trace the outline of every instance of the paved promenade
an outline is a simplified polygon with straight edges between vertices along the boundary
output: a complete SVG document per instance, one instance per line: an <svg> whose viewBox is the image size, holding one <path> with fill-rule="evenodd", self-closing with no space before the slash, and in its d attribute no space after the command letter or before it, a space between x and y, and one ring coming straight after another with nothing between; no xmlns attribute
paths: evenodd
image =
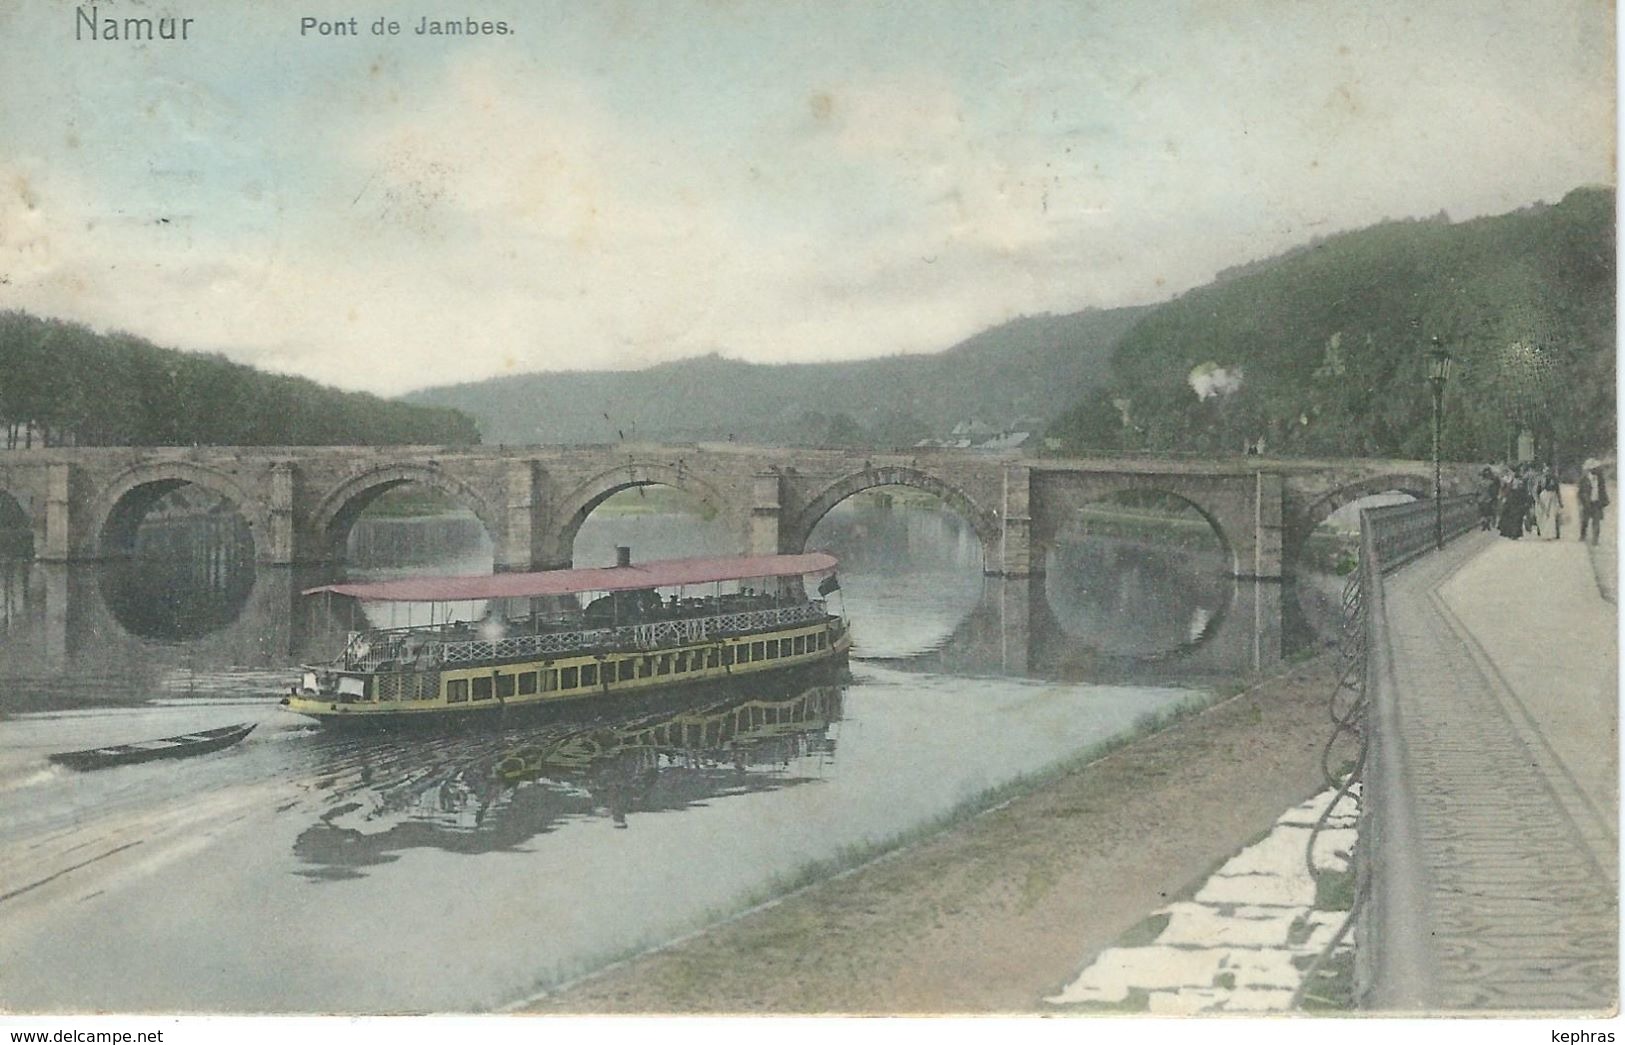
<svg viewBox="0 0 1625 1045"><path fill-rule="evenodd" d="M1373 1006L1399 1010L1609 1013L1618 1003L1618 704L1614 556L1592 554L1565 525L1565 541L1507 540L1476 532L1388 577L1377 636L1390 654L1371 680L1374 699L1387 708L1389 786L1400 791L1396 829L1372 855L1393 887L1375 915Z"/></svg>

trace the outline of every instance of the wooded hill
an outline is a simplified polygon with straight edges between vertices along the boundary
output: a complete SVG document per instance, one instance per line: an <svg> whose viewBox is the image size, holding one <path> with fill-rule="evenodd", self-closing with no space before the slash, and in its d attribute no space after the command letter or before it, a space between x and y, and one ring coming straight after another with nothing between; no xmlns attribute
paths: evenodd
<svg viewBox="0 0 1625 1045"><path fill-rule="evenodd" d="M1612 189L1574 190L1560 202L1452 225L1447 218L1393 222L1316 241L1273 258L1249 262L1164 305L1017 318L939 353L827 364L759 365L706 356L632 372L537 373L419 391L399 403L257 371L222 358L163 349L128 334L99 335L82 326L13 311L0 313L0 421L11 438L107 444L472 443L602 443L631 440L896 447L945 436L960 422L979 420L996 428L1024 419L1043 427L1064 452L1140 450L1238 453L1251 444L1271 454L1426 458L1431 450L1431 401L1423 357L1437 336L1456 359L1445 397L1444 454L1454 460L1501 460L1524 428L1562 464L1612 448L1615 436L1615 217Z"/></svg>
<svg viewBox="0 0 1625 1045"><path fill-rule="evenodd" d="M1144 310L1125 308L1020 318L981 333L941 353L890 357L856 362L794 365L762 365L707 356L630 372L559 372L527 374L420 391L406 397L408 401L456 408L475 416L488 443L602 443L634 438L655 441L737 441L756 444L846 446L909 446L923 438L946 435L958 422L979 419L995 428L1020 418L1048 420L1106 377L1111 348Z"/></svg>
<svg viewBox="0 0 1625 1045"><path fill-rule="evenodd" d="M1212 283L1161 305L1016 319L937 354L819 365L767 366L708 356L638 371L530 374L420 391L408 400L462 409L477 418L487 442L719 441L733 436L741 442L894 447L945 435L958 422L979 419L996 427L1024 418L1039 418L1064 452L1140 450L1240 453L1249 443L1271 454L1426 458L1431 452L1431 399L1423 361L1432 337L1439 336L1456 361L1445 395L1444 454L1453 460L1502 459L1523 428L1563 459L1609 448L1614 442L1614 209L1611 189L1574 190L1562 202L1452 225L1446 217L1388 223L1331 237L1225 271Z"/></svg>
<svg viewBox="0 0 1625 1045"><path fill-rule="evenodd" d="M81 325L10 310L0 313L0 420L8 448L31 445L179 445L466 444L480 441L471 418L450 409L409 405L361 393L346 393L305 379L271 374L212 355L165 349L130 334L99 334Z"/></svg>
<svg viewBox="0 0 1625 1045"><path fill-rule="evenodd" d="M1431 453L1432 394L1426 380L1426 354L1437 336L1455 361L1444 395L1443 455L1452 460L1499 460L1508 456L1520 430L1534 433L1540 453L1570 468L1585 454L1611 451L1615 437L1615 214L1612 190L1587 187L1557 203L1451 225L1445 218L1391 223L1336 236L1240 271L1147 312L1114 348L1110 378L1057 420L1050 430L1070 451L1135 449L1238 452L1261 439L1267 454L1428 458Z"/></svg>

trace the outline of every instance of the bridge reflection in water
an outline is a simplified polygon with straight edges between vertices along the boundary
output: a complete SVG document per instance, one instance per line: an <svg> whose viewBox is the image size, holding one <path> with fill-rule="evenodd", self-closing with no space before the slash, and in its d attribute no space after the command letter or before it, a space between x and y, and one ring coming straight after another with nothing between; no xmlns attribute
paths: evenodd
<svg viewBox="0 0 1625 1045"><path fill-rule="evenodd" d="M1318 641L1315 619L1336 617L1324 594L1337 586L1306 575L1291 583L1232 579L1209 551L1101 535L1058 545L1049 553L1046 572L1028 579L984 577L973 560L979 549L946 513L899 512L893 531L870 522L863 533L837 531L838 544L869 542L866 550L846 556L840 605L854 621L857 658L881 661L908 671L1147 683L1207 679L1264 671L1294 649ZM329 578L321 569L267 566L233 553L213 523L203 538L194 533L189 554L98 564L0 562L0 674L13 694L0 703L7 710L106 702L133 702L189 688L199 675L230 671L283 672L302 660L323 659L340 649L346 632L369 621L349 600L302 599L297 592ZM266 695L282 688L260 680Z"/></svg>
<svg viewBox="0 0 1625 1045"><path fill-rule="evenodd" d="M969 526L950 512L934 509L903 496L844 503L821 523L813 538L843 559L846 605L854 624L855 656L907 670L960 675L1016 675L1075 681L1131 682L1204 681L1267 670L1293 649L1316 641L1313 621L1322 580L1310 575L1287 581L1234 578L1227 551L1201 516L1112 503L1071 519L1046 551L1041 570L1028 579L981 577L980 549Z"/></svg>
<svg viewBox="0 0 1625 1045"><path fill-rule="evenodd" d="M12 928L14 948L31 956L0 974L8 995L67 1012L98 996L137 1009L216 1007L229 1011L483 1009L736 909L765 887L931 822L1005 782L1055 766L1190 698L1189 690L1143 683L1252 669L1281 644L1278 585L1206 579L1201 562L1177 556L1151 563L1122 545L1063 546L1044 580L983 579L981 551L946 514L902 510L907 519L862 519L869 551L848 556L839 595L865 646L853 667L849 688L818 680L798 689L694 692L681 707L615 702L482 735L423 737L326 733L274 708L294 662L330 649L351 623L343 605L296 595L325 576L258 563L239 604L228 601L239 575L203 564L174 571L222 599L207 632L162 640L126 626L119 613L143 606L139 590L120 605L102 565L21 563L0 570L0 712L220 693L221 700L59 715L18 715L0 749L14 786L2 824L41 880L92 852L106 822L152 823L186 857L150 875L150 845L97 864L119 887L62 897L49 920ZM72 780L39 772L44 752L178 732L253 717L262 727L229 754ZM1123 666L1116 686L1033 683L1029 676L1103 677ZM81 942L92 937L110 960L86 966ZM431 962L379 960L378 955L425 955ZM170 822L198 835L168 837ZM362 889L333 883L365 877Z"/></svg>
<svg viewBox="0 0 1625 1045"><path fill-rule="evenodd" d="M1295 611L1293 590L1279 583L1216 578L1213 586L1198 585L1190 607L1153 601L1138 603L1139 614L1126 612L1115 619L1098 617L1098 605L1071 603L1075 582L1040 576L1029 579L989 579L971 608L951 631L930 648L905 657L869 656L864 647L864 621L855 611L856 658L877 660L899 669L959 675L1004 675L1084 681L1161 683L1206 680L1266 670L1291 651L1283 645L1283 634L1294 630L1300 642L1313 640L1313 632L1283 627L1283 606ZM1080 624L1099 620L1105 625L1098 631L1081 630Z"/></svg>
<svg viewBox="0 0 1625 1045"><path fill-rule="evenodd" d="M312 578L285 568L254 567L250 562L220 585L178 590L170 586L186 582L186 572L117 561L100 564L32 563L0 560L0 712L142 702L155 697L197 695L226 673L252 678L258 672L258 692L269 694L267 679L283 677L297 657L298 590Z"/></svg>
<svg viewBox="0 0 1625 1045"><path fill-rule="evenodd" d="M368 626L363 612L333 613L298 595L302 589L333 579L329 568L255 565L251 538L240 515L226 512L147 517L137 530L131 555L98 563L52 563L0 557L0 712L139 702L162 696L199 695L200 686L244 695L280 692L278 683L299 660L328 656L342 644L344 628ZM468 565L470 549L478 557L480 533L460 518L437 520L428 533L438 542L440 570L469 572L490 566L488 547L483 564ZM404 546L417 555L425 546L414 542Z"/></svg>
<svg viewBox="0 0 1625 1045"><path fill-rule="evenodd" d="M245 519L232 512L184 518L146 519L139 528L132 556L106 561L99 570L103 599L119 624L134 635L164 641L197 639L227 626L237 618L254 585L256 574L252 539Z"/></svg>
<svg viewBox="0 0 1625 1045"><path fill-rule="evenodd" d="M572 822L606 817L618 828L628 828L638 814L676 811L730 797L793 787L819 778L805 771L833 760L844 691L832 671L772 682L757 680L722 698L712 690L680 707L621 704L613 717L603 708L500 734L443 737L359 736L334 746L320 769L334 783L326 811L296 839L294 854L311 867L299 873L315 879L358 878L366 867L393 861L404 850L428 847L466 855L514 849Z"/></svg>

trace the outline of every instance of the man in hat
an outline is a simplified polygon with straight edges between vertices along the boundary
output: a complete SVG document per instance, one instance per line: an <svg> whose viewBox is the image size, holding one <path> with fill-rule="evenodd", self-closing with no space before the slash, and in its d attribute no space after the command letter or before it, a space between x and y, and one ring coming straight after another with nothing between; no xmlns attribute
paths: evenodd
<svg viewBox="0 0 1625 1045"><path fill-rule="evenodd" d="M1580 519L1580 540L1585 541L1589 524L1591 544L1598 543L1605 506L1610 504L1600 461L1589 457L1583 464L1578 486L1578 496Z"/></svg>

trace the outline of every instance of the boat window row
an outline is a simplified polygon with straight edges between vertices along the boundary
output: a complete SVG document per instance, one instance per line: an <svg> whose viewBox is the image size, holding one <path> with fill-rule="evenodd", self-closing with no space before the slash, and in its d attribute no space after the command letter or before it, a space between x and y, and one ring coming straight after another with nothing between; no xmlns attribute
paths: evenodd
<svg viewBox="0 0 1625 1045"><path fill-rule="evenodd" d="M446 680L445 689L447 703L464 703L594 687L619 682L692 672L818 652L830 648L826 631L790 637L611 660L565 668L507 672Z"/></svg>

